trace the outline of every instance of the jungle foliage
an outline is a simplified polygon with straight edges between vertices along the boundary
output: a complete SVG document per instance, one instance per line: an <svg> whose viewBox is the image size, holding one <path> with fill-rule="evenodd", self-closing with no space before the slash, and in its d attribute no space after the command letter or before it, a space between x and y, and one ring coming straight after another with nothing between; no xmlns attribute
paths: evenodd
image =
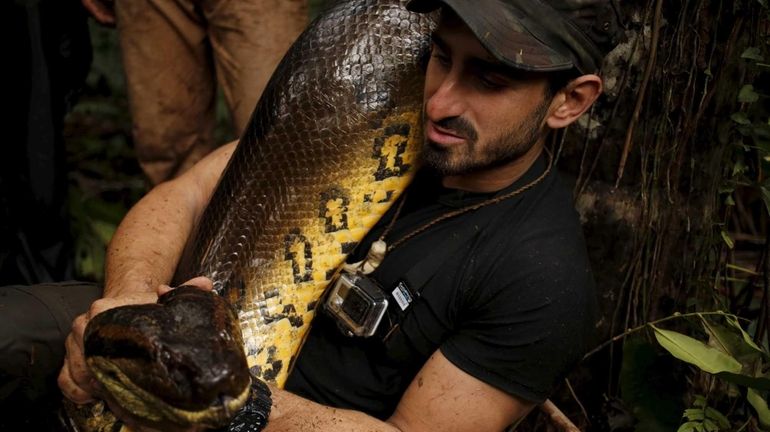
<svg viewBox="0 0 770 432"><path fill-rule="evenodd" d="M562 138L561 167L575 179L576 204L582 215L599 289L602 315L598 327L605 342L585 357L583 367L565 384L560 404L583 430L694 431L770 430L768 404L768 344L770 272L770 105L770 11L765 0L665 2L661 0L623 1L622 10L626 25L626 40L610 56L602 69L608 88L600 105Z"/></svg>

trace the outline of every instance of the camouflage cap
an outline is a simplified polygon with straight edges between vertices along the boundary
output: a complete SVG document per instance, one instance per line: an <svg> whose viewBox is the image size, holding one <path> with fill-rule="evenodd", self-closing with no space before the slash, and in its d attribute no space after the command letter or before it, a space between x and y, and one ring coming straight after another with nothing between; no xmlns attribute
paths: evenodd
<svg viewBox="0 0 770 432"><path fill-rule="evenodd" d="M620 30L618 13L612 0L410 0L407 5L408 9L417 12L430 12L444 4L452 9L468 26L488 51L506 65L523 70L541 72L563 71L575 68L582 73L593 73L598 70L604 57L617 43Z"/></svg>

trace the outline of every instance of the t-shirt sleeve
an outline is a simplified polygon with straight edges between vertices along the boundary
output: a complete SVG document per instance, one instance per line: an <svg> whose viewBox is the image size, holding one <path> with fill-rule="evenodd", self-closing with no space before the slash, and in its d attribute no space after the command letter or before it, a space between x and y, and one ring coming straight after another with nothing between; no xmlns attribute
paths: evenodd
<svg viewBox="0 0 770 432"><path fill-rule="evenodd" d="M450 362L471 375L507 393L538 403L544 401L569 371L581 358L594 340L596 305L593 282L582 237L571 230L535 234L515 245L500 245L498 255L484 260L469 270L473 277L467 277L465 298L455 331L440 347L442 353Z"/></svg>

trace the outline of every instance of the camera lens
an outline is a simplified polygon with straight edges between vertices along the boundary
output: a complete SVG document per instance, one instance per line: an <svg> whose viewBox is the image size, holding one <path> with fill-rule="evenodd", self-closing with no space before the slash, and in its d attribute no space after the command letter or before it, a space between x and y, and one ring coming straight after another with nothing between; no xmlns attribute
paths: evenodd
<svg viewBox="0 0 770 432"><path fill-rule="evenodd" d="M359 293L355 290L350 290L348 295L342 305L342 309L353 321L359 325L362 325L368 312L372 305Z"/></svg>

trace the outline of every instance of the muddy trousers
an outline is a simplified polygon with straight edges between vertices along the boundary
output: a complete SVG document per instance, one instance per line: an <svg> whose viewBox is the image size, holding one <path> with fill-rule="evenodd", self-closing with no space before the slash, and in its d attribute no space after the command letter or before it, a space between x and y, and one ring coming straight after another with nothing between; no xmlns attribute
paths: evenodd
<svg viewBox="0 0 770 432"><path fill-rule="evenodd" d="M56 381L64 359L64 340L70 332L72 322L79 314L84 313L95 300L101 297L101 288L94 284L78 282L66 282L28 286L10 286L0 287L0 431L41 431L56 430L56 413L63 397L59 390Z"/></svg>
<svg viewBox="0 0 770 432"><path fill-rule="evenodd" d="M214 142L215 110L217 81L221 87L231 114L236 135L241 134L270 76L285 52L307 24L307 0L117 0L115 4L118 32L125 71L136 153L142 169L153 184L175 177L223 142Z"/></svg>

